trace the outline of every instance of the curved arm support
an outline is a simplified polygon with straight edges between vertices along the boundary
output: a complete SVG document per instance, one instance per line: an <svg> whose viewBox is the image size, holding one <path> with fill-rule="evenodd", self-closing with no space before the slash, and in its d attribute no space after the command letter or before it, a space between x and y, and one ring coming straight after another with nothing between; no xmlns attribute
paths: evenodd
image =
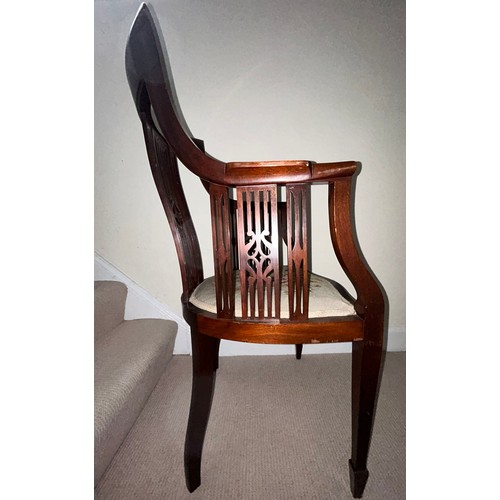
<svg viewBox="0 0 500 500"><path fill-rule="evenodd" d="M333 163L317 163L305 160L224 163L206 153L203 142L193 137L186 125L176 95L167 58L162 46L159 29L147 5L143 4L135 19L128 38L125 59L128 82L139 114L149 115L152 106L161 134L177 157L186 167L203 180L215 184L234 187L247 185L316 182L327 182L338 177L352 175L356 169L356 163L352 161Z"/></svg>
<svg viewBox="0 0 500 500"><path fill-rule="evenodd" d="M384 314L384 298L381 290L374 276L368 267L356 243L354 229L352 224L353 216L351 209L352 176L335 180L329 184L329 217L331 238L336 255L343 269L355 288L357 295L355 306L357 313L364 317Z"/></svg>

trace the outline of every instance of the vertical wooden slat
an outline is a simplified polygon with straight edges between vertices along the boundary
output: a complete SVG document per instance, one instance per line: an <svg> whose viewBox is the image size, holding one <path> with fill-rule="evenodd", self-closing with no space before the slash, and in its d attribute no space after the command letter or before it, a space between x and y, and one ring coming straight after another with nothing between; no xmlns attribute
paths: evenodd
<svg viewBox="0 0 500 500"><path fill-rule="evenodd" d="M287 239L288 275L288 295L290 319L295 320L308 318L309 296L308 253L308 234L307 230L308 226L307 214L308 198L308 187L304 184L287 185L287 218L288 234Z"/></svg>
<svg viewBox="0 0 500 500"><path fill-rule="evenodd" d="M210 184L209 189L211 204L212 230L214 263L217 313L218 317L233 317L235 301L234 296L234 284L230 226L230 201L228 189L227 187L214 184Z"/></svg>
<svg viewBox="0 0 500 500"><path fill-rule="evenodd" d="M265 185L259 186L237 188L238 223L241 290L242 318L265 318L280 317L280 304L279 295L280 291L279 276L278 245L279 245L277 200L277 185Z"/></svg>
<svg viewBox="0 0 500 500"><path fill-rule="evenodd" d="M144 121L143 126L148 156L154 181L171 229L178 257L181 274L183 290L183 300L187 300L191 293L204 280L201 253L195 229L193 224L180 179L176 155L152 123Z"/></svg>

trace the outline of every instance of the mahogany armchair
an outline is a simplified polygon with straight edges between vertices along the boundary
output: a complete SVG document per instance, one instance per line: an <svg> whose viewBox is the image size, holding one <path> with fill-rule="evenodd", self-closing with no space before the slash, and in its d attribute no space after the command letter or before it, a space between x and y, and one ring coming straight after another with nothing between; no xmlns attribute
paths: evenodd
<svg viewBox="0 0 500 500"><path fill-rule="evenodd" d="M354 175L358 167L357 162L318 163L310 161L222 162L207 154L202 141L193 137L185 125L176 101L156 24L147 6L143 3L134 21L126 47L126 69L128 81L143 128L148 156L154 180L172 232L179 261L183 290L181 298L184 317L191 329L193 374L191 403L185 443L185 471L187 487L191 493L199 486L203 442L208 422L218 363L219 344L221 339L246 342L296 345L296 357L300 360L303 344L330 342L352 342L352 454L349 463L351 490L355 498L361 497L368 477L367 460L383 349L384 299L380 288L357 248L352 221L351 202ZM354 300L332 281L311 272L309 245L309 208L310 186L316 183L327 183L329 187L328 211L332 244L337 258L354 287L357 296ZM213 237L214 276L205 279L198 240L181 183L177 160L199 177L209 194Z"/></svg>

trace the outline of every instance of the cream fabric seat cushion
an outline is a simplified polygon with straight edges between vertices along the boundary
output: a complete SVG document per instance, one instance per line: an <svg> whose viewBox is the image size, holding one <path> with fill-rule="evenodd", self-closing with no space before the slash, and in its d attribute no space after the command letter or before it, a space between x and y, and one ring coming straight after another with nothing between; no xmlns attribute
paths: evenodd
<svg viewBox="0 0 500 500"><path fill-rule="evenodd" d="M356 314L352 303L343 297L330 281L323 277L310 272L309 289L309 318L315 318L333 316L347 316ZM192 304L200 309L216 314L215 278L212 276L203 281L194 291L189 300ZM281 288L281 318L289 318L288 295L288 284L286 268L283 273ZM235 317L242 317L241 307L240 282L239 272L235 272Z"/></svg>

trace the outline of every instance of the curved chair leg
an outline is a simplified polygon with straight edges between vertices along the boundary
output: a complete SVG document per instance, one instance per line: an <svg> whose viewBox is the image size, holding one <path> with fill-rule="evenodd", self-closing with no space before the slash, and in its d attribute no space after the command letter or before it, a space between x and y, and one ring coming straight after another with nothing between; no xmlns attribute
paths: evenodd
<svg viewBox="0 0 500 500"><path fill-rule="evenodd" d="M301 358L303 346L303 344L297 344L295 345L296 351L296 359L300 360Z"/></svg>
<svg viewBox="0 0 500 500"><path fill-rule="evenodd" d="M208 423L215 384L215 377L218 366L218 355L220 340L215 338L200 334L191 328L193 373L191 404L186 435L184 455L184 464L187 489L192 493L201 483L201 459L204 439Z"/></svg>
<svg viewBox="0 0 500 500"><path fill-rule="evenodd" d="M382 345L372 341L362 341L353 343L352 364L352 455L349 463L351 492L354 498L361 498L368 479L367 460L371 437L378 389L378 384L382 355Z"/></svg>

